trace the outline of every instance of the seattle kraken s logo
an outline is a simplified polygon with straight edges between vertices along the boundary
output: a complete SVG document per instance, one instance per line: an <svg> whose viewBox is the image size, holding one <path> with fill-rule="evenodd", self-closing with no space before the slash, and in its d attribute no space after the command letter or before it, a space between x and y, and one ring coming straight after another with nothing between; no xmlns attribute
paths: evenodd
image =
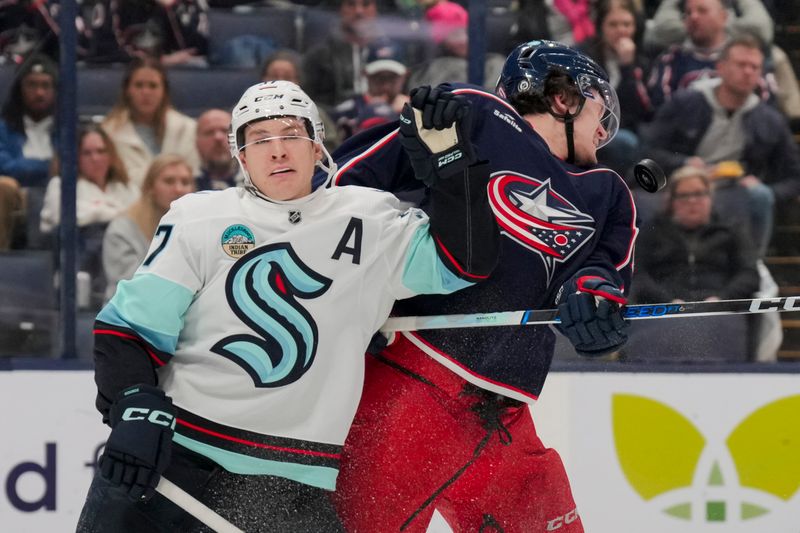
<svg viewBox="0 0 800 533"><path fill-rule="evenodd" d="M265 246L245 255L234 264L226 280L226 293L228 301L235 314L258 335L238 334L223 338L212 347L212 351L230 359L246 370L253 380L256 387L280 387L296 381L309 369L315 356L318 342L318 329L313 317L295 298L309 299L318 297L328 290L332 281L313 271L301 261L288 243Z"/></svg>

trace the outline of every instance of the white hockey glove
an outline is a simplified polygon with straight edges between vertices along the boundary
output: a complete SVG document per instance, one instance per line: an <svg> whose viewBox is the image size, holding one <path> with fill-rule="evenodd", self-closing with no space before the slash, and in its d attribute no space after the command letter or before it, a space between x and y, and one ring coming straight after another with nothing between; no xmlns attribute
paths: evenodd
<svg viewBox="0 0 800 533"><path fill-rule="evenodd" d="M440 180L462 172L469 166L476 162L475 150L470 141L471 122L470 105L466 98L445 89L422 86L412 90L410 94L410 103L405 104L400 116L399 137L401 143L410 159L416 177L430 187Z"/></svg>

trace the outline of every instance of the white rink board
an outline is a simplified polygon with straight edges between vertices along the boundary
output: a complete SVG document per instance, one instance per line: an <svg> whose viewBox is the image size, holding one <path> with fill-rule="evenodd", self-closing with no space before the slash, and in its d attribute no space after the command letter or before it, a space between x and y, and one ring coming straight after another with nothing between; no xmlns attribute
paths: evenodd
<svg viewBox="0 0 800 533"><path fill-rule="evenodd" d="M794 480L794 492L785 500L764 492L740 487L726 443L731 431L756 410L772 402L800 394L800 378L796 375L766 374L646 374L584 373L580 374L552 374L534 411L542 440L560 451L572 481L573 490L587 533L707 533L800 533L800 479ZM0 400L4 408L2 437L0 441L0 531L18 533L73 532L91 478L94 455L108 433L94 407L95 388L90 371L44 372L16 371L0 373ZM612 418L612 399L619 394L662 405L674 411L701 435L705 443L691 485L645 500L625 477L615 445ZM758 504L768 512L757 517L742 521L735 511L743 501ZM709 500L726 504L725 521L708 521L705 506ZM685 502L694 507L692 519L677 518L662 511L666 507ZM709 488L706 472L715 460L720 466L725 485ZM442 533L450 531L439 517L434 517L429 533ZM791 419L781 420L787 426L800 427L800 411ZM24 511L19 508L38 504L39 509ZM48 447L55 455L49 462L46 457ZM786 444L798 449L800 443L793 441ZM9 488L9 477L17 480Z"/></svg>

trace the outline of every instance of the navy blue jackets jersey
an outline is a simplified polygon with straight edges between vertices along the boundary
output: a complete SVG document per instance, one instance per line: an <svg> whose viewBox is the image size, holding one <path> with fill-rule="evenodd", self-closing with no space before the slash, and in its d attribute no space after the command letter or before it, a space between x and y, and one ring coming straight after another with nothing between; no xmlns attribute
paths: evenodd
<svg viewBox="0 0 800 533"><path fill-rule="evenodd" d="M618 175L607 168L577 168L552 155L545 142L507 102L474 86L453 84L454 91L467 96L472 104L473 129L472 138L480 159L490 160L489 200L503 235L500 262L487 282L452 295L416 297L396 304L393 314L400 316L506 311L553 307L560 286L580 269L589 266L601 268L624 290L629 289L633 263L633 248L637 233L635 208L630 190ZM553 354L554 332L547 326L427 330L405 335L421 349L464 378L480 387L523 401L535 401L543 386ZM355 135L333 154L340 166L335 184L358 184L392 191L402 198L421 189L397 138L396 122Z"/></svg>

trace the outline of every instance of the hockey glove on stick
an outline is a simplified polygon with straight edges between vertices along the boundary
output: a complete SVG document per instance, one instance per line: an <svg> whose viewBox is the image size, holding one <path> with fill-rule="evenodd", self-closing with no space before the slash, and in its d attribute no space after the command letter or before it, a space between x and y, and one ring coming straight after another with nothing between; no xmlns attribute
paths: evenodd
<svg viewBox="0 0 800 533"><path fill-rule="evenodd" d="M158 388L148 385L137 385L122 391L111 406L109 419L112 429L99 462L101 475L113 485L118 486L133 500L148 500L154 495L156 485L169 464L171 457L171 447L175 424L174 410L171 398Z"/></svg>
<svg viewBox="0 0 800 533"><path fill-rule="evenodd" d="M622 317L620 306L626 304L626 299L620 289L611 281L600 275L593 269L583 269L574 275L562 288L557 299L560 323L555 326L570 340L579 355L591 357L601 356L616 350L626 342L628 324Z"/></svg>
<svg viewBox="0 0 800 533"><path fill-rule="evenodd" d="M416 177L430 187L440 180L461 172L476 161L475 151L470 141L469 135L471 130L470 105L466 98L443 89L423 86L412 90L410 94L410 102L405 105L400 115L399 138L411 162Z"/></svg>

